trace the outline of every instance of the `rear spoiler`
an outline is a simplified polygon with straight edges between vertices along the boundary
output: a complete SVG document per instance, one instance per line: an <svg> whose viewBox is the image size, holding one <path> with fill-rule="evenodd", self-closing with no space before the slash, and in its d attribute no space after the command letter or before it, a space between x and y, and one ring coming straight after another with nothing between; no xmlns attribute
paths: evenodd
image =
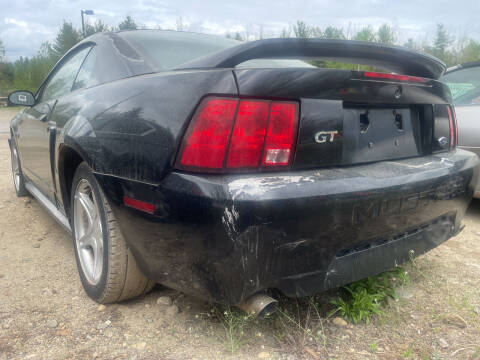
<svg viewBox="0 0 480 360"><path fill-rule="evenodd" d="M266 39L246 43L211 54L177 66L177 69L208 68L232 68L248 60L266 58L284 59L293 58L304 58L321 59L344 62L352 62L358 64L377 66L387 70L401 74L437 79L445 72L446 65L437 58L401 47L368 42L343 40L283 38L281 39Z"/></svg>

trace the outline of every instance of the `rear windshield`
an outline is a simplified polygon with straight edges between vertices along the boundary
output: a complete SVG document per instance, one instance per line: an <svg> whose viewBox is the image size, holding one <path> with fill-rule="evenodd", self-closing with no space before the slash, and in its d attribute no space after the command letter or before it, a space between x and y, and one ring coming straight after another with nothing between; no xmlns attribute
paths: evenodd
<svg viewBox="0 0 480 360"><path fill-rule="evenodd" d="M254 60L249 60L237 65L236 68L299 68L297 67L304 68L314 68L316 67L303 60L289 59L252 59Z"/></svg>
<svg viewBox="0 0 480 360"><path fill-rule="evenodd" d="M448 85L452 94L453 102L456 105L470 105L475 104L480 105L480 67L473 67L471 68L467 68L454 71L443 76L442 81Z"/></svg>
<svg viewBox="0 0 480 360"><path fill-rule="evenodd" d="M147 60L154 71L167 70L197 58L205 56L230 47L239 45L242 43L235 40L214 36L195 33L171 31L164 31L146 30L144 31L128 31L116 33L122 38L130 44L143 58Z"/></svg>

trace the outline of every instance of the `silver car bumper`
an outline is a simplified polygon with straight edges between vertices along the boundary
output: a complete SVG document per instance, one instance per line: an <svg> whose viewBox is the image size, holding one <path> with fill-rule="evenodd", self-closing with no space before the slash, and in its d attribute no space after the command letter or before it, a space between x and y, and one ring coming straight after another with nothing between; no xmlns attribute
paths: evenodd
<svg viewBox="0 0 480 360"><path fill-rule="evenodd" d="M479 157L480 157L480 147L458 146L462 149L465 150L470 151L474 153ZM480 198L480 176L479 178L476 185L474 195L472 195L476 198Z"/></svg>

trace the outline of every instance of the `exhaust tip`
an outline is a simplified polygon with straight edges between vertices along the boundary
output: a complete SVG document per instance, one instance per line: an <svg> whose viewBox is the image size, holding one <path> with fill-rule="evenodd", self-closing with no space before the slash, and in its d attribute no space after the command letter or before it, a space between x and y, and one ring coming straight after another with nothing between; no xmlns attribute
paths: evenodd
<svg viewBox="0 0 480 360"><path fill-rule="evenodd" d="M276 309L276 305L278 301L264 294L255 294L237 306L248 314L253 316L259 319L262 319L274 313Z"/></svg>

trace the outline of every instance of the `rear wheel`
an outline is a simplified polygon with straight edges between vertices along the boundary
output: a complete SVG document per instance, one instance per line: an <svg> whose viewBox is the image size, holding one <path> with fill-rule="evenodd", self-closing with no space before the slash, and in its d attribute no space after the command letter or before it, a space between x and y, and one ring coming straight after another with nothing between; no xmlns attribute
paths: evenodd
<svg viewBox="0 0 480 360"><path fill-rule="evenodd" d="M147 292L152 289L155 283L144 276L140 271L131 252L126 245L116 219L104 194L88 165L84 161L77 169L72 183L71 208L73 225L72 229L77 266L83 286L89 297L100 303L109 303L134 298Z"/></svg>
<svg viewBox="0 0 480 360"><path fill-rule="evenodd" d="M22 172L21 167L20 161L17 148L15 143L13 139L11 141L11 156L12 172L14 185L17 197L23 197L28 195L28 191L26 190L24 177Z"/></svg>

